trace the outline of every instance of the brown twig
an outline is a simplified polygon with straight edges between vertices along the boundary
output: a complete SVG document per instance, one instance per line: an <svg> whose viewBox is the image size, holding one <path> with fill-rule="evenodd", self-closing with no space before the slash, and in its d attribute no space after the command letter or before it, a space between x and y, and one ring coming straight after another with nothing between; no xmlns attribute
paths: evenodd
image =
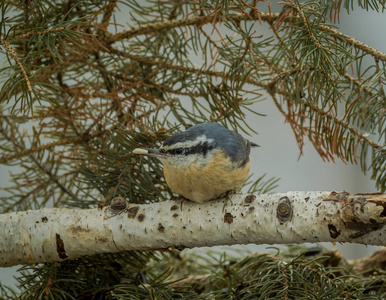
<svg viewBox="0 0 386 300"><path fill-rule="evenodd" d="M318 29L328 32L333 34L333 36L340 39L341 40L353 45L357 48L363 51L372 56L376 59L381 60L386 62L386 54L383 53L359 41L352 37L346 35L336 30L324 25L319 25Z"/></svg>
<svg viewBox="0 0 386 300"><path fill-rule="evenodd" d="M59 28L48 29L43 31L35 32L29 32L21 35L11 36L13 37L8 36L6 40L8 41L12 41L17 40L26 39L32 36L37 36L45 34L48 34L62 31L67 29L64 27L57 27Z"/></svg>
<svg viewBox="0 0 386 300"><path fill-rule="evenodd" d="M24 77L27 85L28 91L32 92L32 89L30 81L25 69L23 65L18 57L16 53L10 45L6 40L0 39L0 44L4 45L3 46L13 57L21 70Z"/></svg>
<svg viewBox="0 0 386 300"><path fill-rule="evenodd" d="M156 32L157 31L179 27L190 26L194 25L199 27L212 22L221 20L216 20L216 14L209 14L211 15L203 16L193 17L181 19L174 19L161 22L157 22L144 25L120 32L111 36L110 41L111 43L134 37L138 35L142 35ZM259 20L268 22L276 19L279 17L279 13L261 13L257 14L249 14L251 15L242 14L230 15L229 20L236 22L244 21L249 20Z"/></svg>
<svg viewBox="0 0 386 300"><path fill-rule="evenodd" d="M49 149L50 148L57 146L62 146L64 145L77 143L82 141L82 137L75 137L71 138L65 138L58 141L46 144L39 146L34 146L28 149L26 149L11 155L3 156L0 159L0 163L4 164L14 159L15 159L34 153Z"/></svg>

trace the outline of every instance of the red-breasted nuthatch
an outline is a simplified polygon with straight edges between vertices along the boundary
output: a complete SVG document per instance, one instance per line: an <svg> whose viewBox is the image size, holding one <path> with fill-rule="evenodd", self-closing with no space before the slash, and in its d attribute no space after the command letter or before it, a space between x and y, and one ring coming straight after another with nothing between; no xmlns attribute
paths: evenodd
<svg viewBox="0 0 386 300"><path fill-rule="evenodd" d="M176 134L166 139L163 143L160 149L140 148L134 149L132 153L151 156L159 158L163 164L163 170L166 182L172 190L174 192L194 202L201 203L218 198L230 191L240 188L247 179L250 169L250 159L249 157L251 146L259 146L245 139L239 134L225 128L217 123L210 122L199 124L191 127L187 130Z"/></svg>

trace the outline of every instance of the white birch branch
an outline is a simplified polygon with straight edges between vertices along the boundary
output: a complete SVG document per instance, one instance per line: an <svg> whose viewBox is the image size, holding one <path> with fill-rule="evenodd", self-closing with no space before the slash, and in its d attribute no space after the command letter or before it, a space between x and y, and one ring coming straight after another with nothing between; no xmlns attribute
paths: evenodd
<svg viewBox="0 0 386 300"><path fill-rule="evenodd" d="M315 242L349 242L386 246L386 194L365 194L351 195L346 192L289 192L281 194L255 196L251 195L235 195L229 200L221 200L198 204L188 201L170 201L144 205L128 204L121 198L114 199L111 206L101 209L63 209L55 208L21 212L16 212L0 215L0 222L2 229L0 233L0 266L5 267L20 264L60 261L98 253L118 252L124 250L137 250L175 247L179 249L206 246L228 245L253 243L258 244L273 244Z"/></svg>

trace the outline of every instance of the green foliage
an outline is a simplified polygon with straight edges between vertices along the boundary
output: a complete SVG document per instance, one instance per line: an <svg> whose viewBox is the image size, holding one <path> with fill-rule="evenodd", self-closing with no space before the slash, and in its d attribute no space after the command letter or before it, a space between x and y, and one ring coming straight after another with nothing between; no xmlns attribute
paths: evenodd
<svg viewBox="0 0 386 300"><path fill-rule="evenodd" d="M87 185L98 190L108 202L113 198L119 196L125 197L132 203L145 203L169 199L172 195L171 191L167 186L163 177L162 166L158 159L141 157L132 153L135 148L140 147L149 148L156 147L156 142L164 140L167 133L160 131L154 131L155 128L142 128L140 132L128 131L121 129L107 135L105 141L95 141L94 147L99 149L98 153L85 163L80 170ZM168 190L168 193L161 193Z"/></svg>
<svg viewBox="0 0 386 300"><path fill-rule="evenodd" d="M333 10L337 10L339 13L339 9L344 8L349 14L349 12L354 10L354 7L356 3L360 8L367 10L373 10L379 12L383 12L386 8L386 1L384 0L359 1L350 0L346 0L337 2L326 0L325 1L321 1L323 5L327 6L331 6L332 11Z"/></svg>
<svg viewBox="0 0 386 300"><path fill-rule="evenodd" d="M3 50L11 64L4 67L1 99L5 104L15 98L13 105L4 107L1 125L4 129L1 139L10 141L3 148L4 162L13 163L16 159L42 151L52 152L54 174L38 186L52 186L65 193L63 201L56 205L93 205L97 202L105 202L116 194L145 199L128 187L126 179L133 174L108 164L125 159L127 152L107 150L118 127L135 133L142 124L154 126L155 122L163 123L154 132L163 126L167 132L179 124L186 126L211 120L247 134L255 130L245 120L245 113L249 111L262 116L250 106L265 99L267 92L291 126L301 151L305 138L309 138L323 159L333 160L337 157L345 162L359 163L364 171L371 169L380 191L384 191L383 174L377 163L367 162L368 153L377 151L384 154L382 147L385 134L383 111L385 107L384 83L385 55L339 32L329 21L330 12L338 13L340 8L330 2L310 1L297 2L285 1L281 16L260 14L258 9L237 1L204 2L196 4L166 2L159 6L153 3L119 2L124 9L130 8L130 23L133 28L125 30L107 24L117 10L114 2L102 1L66 3L62 0L54 6L46 1L37 1L36 6L19 7L3 3L1 8L3 12ZM18 114L31 113L41 130L33 137L8 114L11 109ZM105 172L110 167L117 169L103 176L123 179L121 183L108 181L94 174L99 170L86 171L88 162L103 163ZM38 200L40 189L32 181L22 193L28 195L35 207L44 206L48 198ZM21 203L22 194L17 192L27 175L25 171L14 175L15 185L9 192L20 198L7 204ZM273 36L263 38L256 34L257 20L271 26ZM95 186L73 182L73 174L79 171L79 165L86 176L85 182L95 182ZM36 170L36 161L27 157L26 169ZM154 160L149 167L158 179L161 175ZM202 66L195 67L191 56L203 57ZM167 197L158 191L154 196L147 185L143 189L148 196ZM59 142L48 148L40 138L43 133L48 141ZM373 0L362 4L379 9ZM103 145L107 147L103 153L97 153ZM216 24L221 21L224 25L224 31ZM150 184L150 178L142 179L143 183ZM4 18L10 10L16 14ZM341 5L349 8L350 0ZM113 186L119 187L117 191L110 191ZM21 53L16 55L11 50L16 49ZM16 141L10 135L19 135ZM37 154L43 161L45 156ZM373 64L364 63L373 60Z"/></svg>
<svg viewBox="0 0 386 300"><path fill-rule="evenodd" d="M322 253L322 248L317 252L309 252L300 246L292 246L289 250L275 256L268 254L253 254L241 260L222 256L218 259L218 263L213 269L206 282L210 288L205 294L200 295L199 299L206 299L210 298L217 299L377 299L386 293L385 286L385 277L376 276L367 287L363 280L367 276L353 276L348 273L349 268L342 269L343 261L336 262L335 252ZM297 258L292 256L297 253ZM374 289L369 288L371 285Z"/></svg>
<svg viewBox="0 0 386 300"><path fill-rule="evenodd" d="M360 164L364 172L370 170L380 192L386 191L385 146L385 93L386 55L340 32L336 26L341 9L352 11L354 1L284 1L280 10L272 14L269 1L138 1L132 0L64 1L35 0L31 1L1 1L0 6L0 50L7 60L0 70L0 141L0 162L11 169L11 182L0 199L0 213L53 206L85 208L108 204L114 196L123 196L133 203L146 203L168 199L173 195L165 183L159 160L133 156L132 150L137 147L158 147L167 136L201 122L215 121L247 135L256 129L245 120L246 113L265 116L255 108L260 101L272 101L292 128L301 153L305 138L310 140L322 158ZM67 262L23 267L19 281L21 293L2 286L0 290L3 299L49 299L226 299L235 298L306 299L375 299L385 297L384 270L352 277L350 272L334 269L328 258L315 258L253 255L241 260L224 256L201 265L196 257L183 257L178 254L159 255L152 252L132 252L110 255L100 255ZM248 182L250 193L266 193L277 187L277 180L265 174L253 182ZM381 12L385 10L385 0L358 1L360 7ZM259 26L266 26L273 34L268 37L259 35ZM129 24L118 24L121 11ZM194 62L197 57L203 62L199 66Z"/></svg>
<svg viewBox="0 0 386 300"><path fill-rule="evenodd" d="M124 252L117 254L97 255L67 262L41 264L22 268L21 272L22 276L18 279L21 289L18 299L332 299L381 299L386 296L386 272L379 266L360 274L354 272L355 265L349 265L337 251L327 251L320 248L308 249L302 246L290 245L288 250L275 254L248 254L239 251L237 257L214 252L202 256L195 254L182 254L177 251L152 253ZM2 287L1 299L15 299L13 292Z"/></svg>
<svg viewBox="0 0 386 300"><path fill-rule="evenodd" d="M19 286L21 290L20 299L109 299L114 286L119 284L123 281L134 285L138 281L137 276L148 262L154 259L158 261L162 258L162 255L157 255L150 252L144 252L130 251L111 254L96 255L75 260L58 263L49 263L23 267L19 270L21 275L18 279Z"/></svg>
<svg viewBox="0 0 386 300"><path fill-rule="evenodd" d="M373 170L378 170L378 172L373 172L372 178L376 180L377 184L377 189L378 187L381 191L385 185L386 187L386 160L385 147L383 147L381 151L381 149L375 151L373 159Z"/></svg>

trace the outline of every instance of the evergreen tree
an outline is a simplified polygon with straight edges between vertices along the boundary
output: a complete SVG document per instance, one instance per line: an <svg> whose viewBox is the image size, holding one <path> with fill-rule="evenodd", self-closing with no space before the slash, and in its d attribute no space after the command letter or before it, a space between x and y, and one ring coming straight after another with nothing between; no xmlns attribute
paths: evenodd
<svg viewBox="0 0 386 300"><path fill-rule="evenodd" d="M137 147L157 147L165 138L194 124L210 121L217 122L231 129L250 134L254 130L245 120L246 111L261 115L250 107L259 101L273 101L285 121L289 123L301 151L305 139L309 140L323 159L330 161L336 159L360 165L363 172L370 171L380 193L386 190L386 171L385 124L386 100L384 88L386 55L339 31L338 22L340 10L352 11L353 1L283 1L280 11L272 12L269 1L191 1L79 0L57 1L36 0L32 1L1 1L0 48L7 59L0 72L2 86L0 93L0 164L20 167L11 176L12 185L5 188L6 195L0 198L0 213L5 214L47 208L99 208L105 211L114 198L122 197L132 204L148 204L166 201L174 195L163 179L162 166L158 160L136 157L131 151ZM63 253L60 261L26 265L20 269L19 290L0 285L1 299L313 299L382 299L386 297L386 253L383 249L360 261L348 262L336 251L289 246L289 251L275 254L251 254L243 259L222 255L181 255L178 247L165 250L137 250L82 256L74 260L65 260L67 254ZM256 195L272 192L278 180L264 176L250 184L249 192ZM382 229L385 222L385 197L372 201L379 215L365 228L368 232ZM361 8L384 12L385 0L360 1ZM261 37L256 28L267 25L273 37ZM331 201L347 200L347 194L334 195ZM56 248L63 248L61 237L56 236ZM342 234L335 228L330 227L330 236ZM11 231L4 230L8 241L14 238ZM193 61L193 56L203 60L199 67ZM49 217L42 217L39 222L46 223ZM128 23L121 22L122 15Z"/></svg>

